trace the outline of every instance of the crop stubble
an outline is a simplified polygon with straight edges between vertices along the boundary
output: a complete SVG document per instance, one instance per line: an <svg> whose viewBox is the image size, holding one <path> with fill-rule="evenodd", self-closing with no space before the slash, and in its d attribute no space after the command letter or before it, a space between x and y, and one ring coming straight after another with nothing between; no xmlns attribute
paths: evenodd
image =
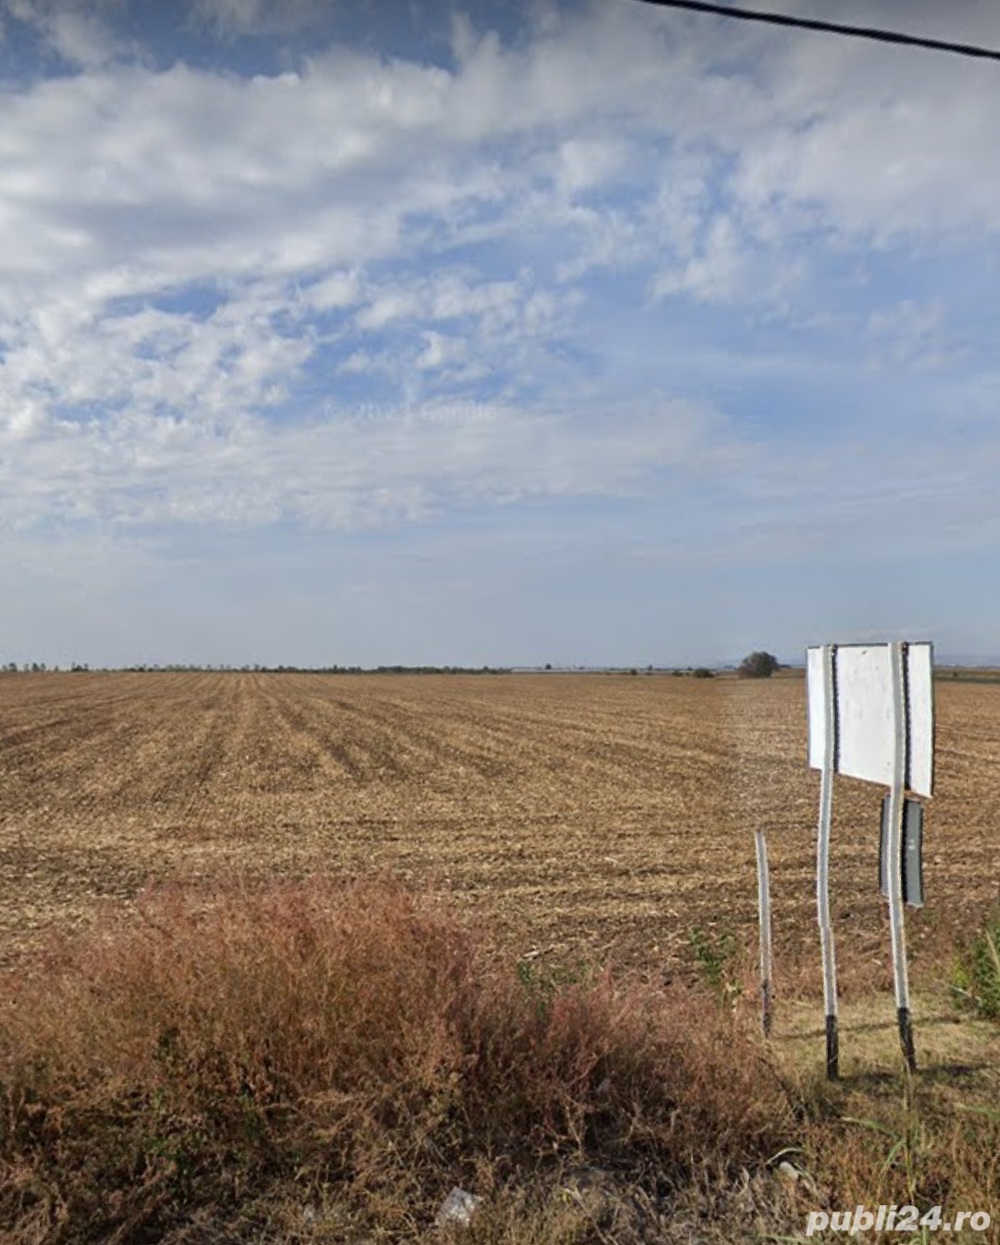
<svg viewBox="0 0 1000 1245"><path fill-rule="evenodd" d="M806 767L805 686L800 676L759 682L639 676L349 676L236 673L71 674L8 676L0 680L0 963L16 963L41 945L47 931L88 924L103 901L127 904L144 883L175 874L204 879L234 869L260 876L383 869L448 890L472 909L483 903L522 946L566 958L616 955L653 967L688 961L690 929L698 925L710 939L730 929L749 950L755 921L754 827L769 832L779 966L815 962L814 841L819 776ZM938 684L937 791L927 815L925 873L928 906L908 921L912 959L943 955L1000 894L996 846L1000 809L1000 687ZM832 879L837 938L846 983L888 983L886 917L876 889L879 789L839 778L835 802Z"/></svg>

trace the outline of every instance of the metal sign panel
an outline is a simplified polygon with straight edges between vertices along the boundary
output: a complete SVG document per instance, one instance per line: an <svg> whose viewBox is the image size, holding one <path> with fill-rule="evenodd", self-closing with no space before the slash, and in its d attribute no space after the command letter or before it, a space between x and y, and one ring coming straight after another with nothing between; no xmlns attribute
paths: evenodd
<svg viewBox="0 0 1000 1245"><path fill-rule="evenodd" d="M895 747L893 723L893 689L890 645L833 645L834 749L835 772L888 786L892 785ZM906 644L904 667L906 719L906 787L919 795L932 795L933 769L933 713L932 644L923 642ZM827 720L822 649L810 648L807 652L807 675L809 726L809 765L814 768L823 769L826 744Z"/></svg>
<svg viewBox="0 0 1000 1245"><path fill-rule="evenodd" d="M924 808L917 800L905 799L904 804L903 832L900 847L902 901L912 907L922 907L924 903L922 857L923 820ZM889 887L886 869L888 852L890 796L883 798L879 866L880 889L883 896L889 899Z"/></svg>

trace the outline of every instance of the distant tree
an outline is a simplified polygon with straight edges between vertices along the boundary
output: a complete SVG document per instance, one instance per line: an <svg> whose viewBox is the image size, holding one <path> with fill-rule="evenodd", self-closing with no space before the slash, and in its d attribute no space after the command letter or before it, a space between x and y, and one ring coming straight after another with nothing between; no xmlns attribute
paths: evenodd
<svg viewBox="0 0 1000 1245"><path fill-rule="evenodd" d="M779 663L775 656L765 651L756 651L747 656L740 665L737 672L740 678L769 678L779 667Z"/></svg>
<svg viewBox="0 0 1000 1245"><path fill-rule="evenodd" d="M552 664L550 663L546 663L544 668L547 672L552 670Z"/></svg>
<svg viewBox="0 0 1000 1245"><path fill-rule="evenodd" d="M692 672L692 677L701 679L714 678L715 676L713 671L708 668L701 667L699 668L695 668Z"/></svg>

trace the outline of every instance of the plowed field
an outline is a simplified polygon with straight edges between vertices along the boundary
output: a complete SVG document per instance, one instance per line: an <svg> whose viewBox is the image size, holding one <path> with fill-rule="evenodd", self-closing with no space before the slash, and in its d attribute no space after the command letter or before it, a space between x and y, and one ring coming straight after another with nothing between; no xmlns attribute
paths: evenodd
<svg viewBox="0 0 1000 1245"><path fill-rule="evenodd" d="M148 881L179 873L204 877L235 868L257 875L385 869L451 892L470 907L485 905L527 950L567 957L615 954L652 966L690 959L690 930L733 931L749 949L754 945L756 891L752 829L769 831L779 964L815 963L814 847L819 775L806 766L805 684L799 676L752 682L644 676L357 676L184 673L128 674L74 673L0 678L0 962L12 963L39 946L47 932L90 922L103 899L125 904ZM938 956L1000 896L1000 686L938 684L937 789L925 822L927 908L907 918L915 979L922 957ZM832 877L838 946L844 980L888 981L886 919L877 891L879 789L850 780L836 780Z"/></svg>

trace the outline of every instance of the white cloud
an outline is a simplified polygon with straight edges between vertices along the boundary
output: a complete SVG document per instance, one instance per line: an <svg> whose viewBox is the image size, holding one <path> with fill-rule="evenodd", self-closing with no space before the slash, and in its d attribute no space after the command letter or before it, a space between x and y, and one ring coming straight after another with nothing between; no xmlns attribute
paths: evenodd
<svg viewBox="0 0 1000 1245"><path fill-rule="evenodd" d="M412 290L393 289L380 294L359 313L356 319L357 326L364 330L380 330L395 321L411 318L419 309L420 301L418 293Z"/></svg>
<svg viewBox="0 0 1000 1245"><path fill-rule="evenodd" d="M431 513L449 494L492 498L627 489L674 444L655 421L626 421L629 439L550 412L565 409L547 394L558 352L594 307L575 283L604 271L637 273L654 297L779 307L794 293L823 300L807 283L817 249L917 240L924 247L992 237L1000 224L999 168L986 101L1000 90L993 72L831 41L764 34L634 5L549 14L516 46L458 21L455 69L328 46L280 76L250 76L177 64L162 70L101 56L91 10L29 10L86 71L6 91L0 142L0 337L3 343L0 415L13 465L4 482L8 523L57 514L107 514L116 520L266 522L285 511L338 526L379 515ZM325 377L382 384L426 402L488 378L511 406L496 424L470 434L393 424L394 433L302 425L317 396L295 405L313 366ZM275 29L278 6L217 0L195 6L196 20L232 34ZM917 354L934 325L904 324L899 332L871 311L872 340ZM297 454L330 474L331 486L293 469ZM390 466L378 485L362 465L375 454ZM292 25L318 16L305 3L286 11ZM267 471L281 461L292 484L268 485Z"/></svg>
<svg viewBox="0 0 1000 1245"><path fill-rule="evenodd" d="M193 26L207 29L224 38L252 35L256 36L288 33L320 24L331 12L331 0L190 0L189 18Z"/></svg>
<svg viewBox="0 0 1000 1245"><path fill-rule="evenodd" d="M662 400L649 409L590 418L581 426L579 413L527 412L497 406L441 402L413 407L331 410L307 424L289 425L249 416L214 421L196 407L187 418L165 418L132 410L97 422L54 422L40 434L9 428L0 437L0 523L7 528L25 528L43 520L61 522L99 518L112 524L161 524L173 521L258 526L283 518L346 529L437 514L457 500L495 504L520 498L611 494L635 489L661 469L696 464L718 419L711 411L681 402Z"/></svg>
<svg viewBox="0 0 1000 1245"><path fill-rule="evenodd" d="M16 21L36 31L48 49L69 65L86 69L100 68L117 58L135 51L135 47L115 33L110 19L120 13L124 0L18 0L5 0L3 6Z"/></svg>
<svg viewBox="0 0 1000 1245"><path fill-rule="evenodd" d="M571 196L594 188L610 179L622 169L631 155L630 145L624 142L598 138L580 139L570 138L559 146L556 178L563 193Z"/></svg>
<svg viewBox="0 0 1000 1245"><path fill-rule="evenodd" d="M111 32L107 25L91 15L63 10L54 12L46 24L46 33L53 47L63 59L69 63L87 68L100 67L124 52L124 46Z"/></svg>
<svg viewBox="0 0 1000 1245"><path fill-rule="evenodd" d="M335 49L315 55L299 73L244 79L176 66L163 72L121 67L46 83L6 101L0 194L8 220L0 266L25 278L120 270L123 248L130 254L127 277L134 292L214 274L305 273L398 256L420 240L415 218L426 213L463 231L463 214L487 204L509 214L522 190L530 190L536 229L560 228L572 194L651 179L654 201L671 204L672 229L689 233L720 191L737 204L738 230L705 253L679 256L700 267L681 281L692 293L720 291L719 268L768 237L775 245L810 213L816 224L888 238L908 229L997 229L997 167L983 94L996 89L993 77L936 62L931 73L891 59L889 72L873 73L875 51L816 40L752 39L759 65L754 75L713 71L712 64L748 38L727 32L713 44L711 27L617 7L566 21L517 50L467 29L458 72ZM572 228L603 236L602 262L613 263L620 247L634 263L655 239L643 225L641 197L634 213L619 217L614 237L606 233L604 210L575 216ZM710 157L689 189L677 188L677 159L689 145L709 145L732 161L731 175L709 192ZM475 157L480 141L520 143L539 179L526 187L515 153ZM257 4L237 6L249 27L264 19ZM948 183L962 184L961 195L946 193ZM643 153L637 171L629 147Z"/></svg>
<svg viewBox="0 0 1000 1245"><path fill-rule="evenodd" d="M354 271L340 271L331 274L310 285L302 292L302 296L307 304L318 311L327 311L351 306L359 300L360 285L358 274Z"/></svg>
<svg viewBox="0 0 1000 1245"><path fill-rule="evenodd" d="M437 332L431 331L423 333L424 347L416 361L416 366L422 370L439 370L448 362L460 360L465 354L463 344L455 339L447 337Z"/></svg>
<svg viewBox="0 0 1000 1245"><path fill-rule="evenodd" d="M870 366L908 366L920 371L926 371L955 363L969 352L952 341L946 324L947 316L942 298L920 301L905 298L895 305L871 312L867 321L867 333L872 345L867 361Z"/></svg>
<svg viewBox="0 0 1000 1245"><path fill-rule="evenodd" d="M705 302L730 302L736 294L740 271L747 259L739 242L739 236L731 220L724 216L717 216L706 228L704 245L701 253L687 260L678 271L661 273L653 282L652 291L654 299L676 293L691 294Z"/></svg>

